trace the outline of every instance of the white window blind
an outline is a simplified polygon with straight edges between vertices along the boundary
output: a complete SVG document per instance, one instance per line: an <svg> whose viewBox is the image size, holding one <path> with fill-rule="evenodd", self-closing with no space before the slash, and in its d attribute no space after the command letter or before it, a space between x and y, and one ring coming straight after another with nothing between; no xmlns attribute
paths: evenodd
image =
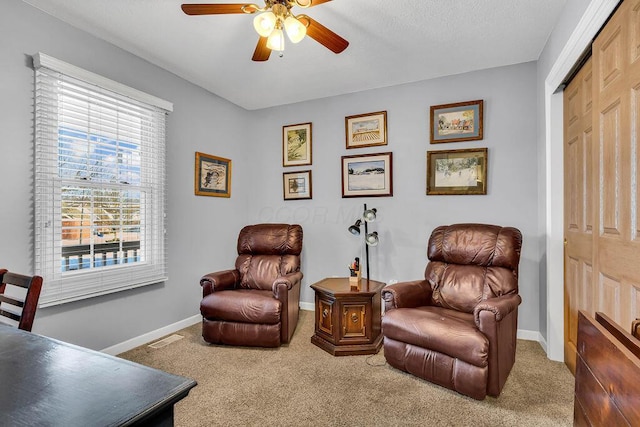
<svg viewBox="0 0 640 427"><path fill-rule="evenodd" d="M35 86L35 271L45 279L40 300L42 306L53 305L160 282L167 279L165 216L166 182L165 171L165 116L173 107L169 103L40 53L34 56Z"/></svg>

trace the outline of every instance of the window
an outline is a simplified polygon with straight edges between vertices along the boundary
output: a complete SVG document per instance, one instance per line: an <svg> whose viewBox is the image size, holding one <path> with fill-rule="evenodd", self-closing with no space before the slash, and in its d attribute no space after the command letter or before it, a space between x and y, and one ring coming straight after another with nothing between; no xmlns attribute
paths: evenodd
<svg viewBox="0 0 640 427"><path fill-rule="evenodd" d="M165 195L165 116L173 107L169 103L40 53L34 56L35 86L35 272L45 278L40 299L42 306L58 304L159 282L166 280Z"/></svg>

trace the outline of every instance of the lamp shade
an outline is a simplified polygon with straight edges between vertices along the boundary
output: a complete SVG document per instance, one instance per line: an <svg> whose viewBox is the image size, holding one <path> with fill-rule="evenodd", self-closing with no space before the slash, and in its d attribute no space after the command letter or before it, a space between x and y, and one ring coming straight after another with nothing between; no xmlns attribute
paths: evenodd
<svg viewBox="0 0 640 427"><path fill-rule="evenodd" d="M374 232L367 234L365 238L366 244L370 246L377 246L379 242L379 239L378 234L375 230Z"/></svg>
<svg viewBox="0 0 640 427"><path fill-rule="evenodd" d="M289 15L284 22L285 29L288 36L292 43L297 43L301 41L305 37L306 33L306 27L297 19L293 16Z"/></svg>
<svg viewBox="0 0 640 427"><path fill-rule="evenodd" d="M267 48L277 51L284 51L284 34L281 28L275 28L268 37L267 44Z"/></svg>
<svg viewBox="0 0 640 427"><path fill-rule="evenodd" d="M359 235L360 233L361 220L359 218L355 223L348 228L349 232L353 234L354 235Z"/></svg>
<svg viewBox="0 0 640 427"><path fill-rule="evenodd" d="M271 34L275 27L276 23L276 17L274 13L270 11L263 13L256 16L253 21L254 27L258 34L263 37L267 37Z"/></svg>
<svg viewBox="0 0 640 427"><path fill-rule="evenodd" d="M371 222L375 221L376 217L377 209L375 208L371 208L373 209L368 209L364 211L363 216L363 217L367 222Z"/></svg>

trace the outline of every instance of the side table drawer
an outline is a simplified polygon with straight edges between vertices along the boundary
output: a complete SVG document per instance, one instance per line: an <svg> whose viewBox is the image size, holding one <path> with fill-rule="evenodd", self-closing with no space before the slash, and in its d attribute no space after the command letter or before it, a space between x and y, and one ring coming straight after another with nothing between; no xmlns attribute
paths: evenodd
<svg viewBox="0 0 640 427"><path fill-rule="evenodd" d="M340 335L340 340L347 339L356 339L367 338L367 329L366 322L367 304L353 304L343 303L341 307L342 311L341 315L342 315L341 323L342 329Z"/></svg>
<svg viewBox="0 0 640 427"><path fill-rule="evenodd" d="M316 297L316 333L324 335L329 339L333 341L334 331L333 313L334 301L332 300L324 299Z"/></svg>

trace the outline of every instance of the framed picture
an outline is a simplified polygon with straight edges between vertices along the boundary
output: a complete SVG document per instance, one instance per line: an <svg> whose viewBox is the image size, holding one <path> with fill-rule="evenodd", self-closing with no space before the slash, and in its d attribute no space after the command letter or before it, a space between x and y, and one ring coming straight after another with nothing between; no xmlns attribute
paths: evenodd
<svg viewBox="0 0 640 427"><path fill-rule="evenodd" d="M375 146L387 145L387 140L386 111L377 112L345 117L346 141L346 148L348 149Z"/></svg>
<svg viewBox="0 0 640 427"><path fill-rule="evenodd" d="M487 180L487 148L470 149L433 151L427 151L427 195L482 195L487 194L486 184Z"/></svg>
<svg viewBox="0 0 640 427"><path fill-rule="evenodd" d="M283 172L283 190L284 200L289 200L312 199L312 183L311 179L312 175L312 170L304 170L306 171L290 172Z"/></svg>
<svg viewBox="0 0 640 427"><path fill-rule="evenodd" d="M312 165L312 123L305 123L300 124L283 126L283 167L291 166Z"/></svg>
<svg viewBox="0 0 640 427"><path fill-rule="evenodd" d="M342 198L353 197L393 196L392 165L392 152L371 154L346 156L342 156Z"/></svg>
<svg viewBox="0 0 640 427"><path fill-rule="evenodd" d="M431 106L430 113L430 144L440 143L479 140L483 140L483 100L476 100L465 102Z"/></svg>
<svg viewBox="0 0 640 427"><path fill-rule="evenodd" d="M195 194L202 196L224 197L229 198L231 194L231 160L224 158L206 154L200 152L196 152L195 161Z"/></svg>

